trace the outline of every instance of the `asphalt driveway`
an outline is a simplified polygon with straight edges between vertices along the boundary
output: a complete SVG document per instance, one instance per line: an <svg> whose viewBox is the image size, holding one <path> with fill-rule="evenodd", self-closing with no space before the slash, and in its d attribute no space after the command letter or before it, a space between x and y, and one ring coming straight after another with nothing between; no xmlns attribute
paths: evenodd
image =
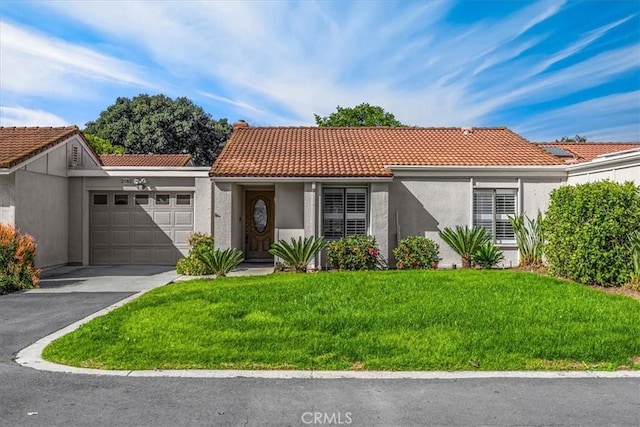
<svg viewBox="0 0 640 427"><path fill-rule="evenodd" d="M640 425L640 382L637 378L617 379L554 379L500 378L453 380L343 380L234 378L230 379L190 378L147 378L83 375L40 371L18 365L12 359L16 352L40 338L130 295L140 287L154 286L126 270L112 271L109 276L89 274L91 269L80 269L46 277L42 290L0 296L0 425L85 426L280 425L354 425L385 426L438 425ZM155 273L173 275L169 270Z"/></svg>

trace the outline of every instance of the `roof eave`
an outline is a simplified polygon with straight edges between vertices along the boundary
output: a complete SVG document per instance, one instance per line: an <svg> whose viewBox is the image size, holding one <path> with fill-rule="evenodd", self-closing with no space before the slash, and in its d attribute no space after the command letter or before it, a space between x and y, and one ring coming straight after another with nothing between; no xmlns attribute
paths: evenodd
<svg viewBox="0 0 640 427"><path fill-rule="evenodd" d="M566 177L567 173L565 165L476 165L472 166L454 165L439 166L409 165L384 165L393 172L395 177L418 176L456 176L485 175L512 176L515 174L527 176Z"/></svg>

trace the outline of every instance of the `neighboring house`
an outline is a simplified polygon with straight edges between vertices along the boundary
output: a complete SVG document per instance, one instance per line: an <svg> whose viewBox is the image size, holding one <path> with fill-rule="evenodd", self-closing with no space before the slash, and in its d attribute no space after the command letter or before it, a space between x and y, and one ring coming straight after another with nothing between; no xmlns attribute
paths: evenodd
<svg viewBox="0 0 640 427"><path fill-rule="evenodd" d="M640 143L538 143L542 148L563 159L567 165L568 179L568 184L577 184L608 179L617 182L631 181L640 186Z"/></svg>
<svg viewBox="0 0 640 427"><path fill-rule="evenodd" d="M190 155L97 155L76 126L53 128L0 128L0 221L14 224L23 232L33 235L38 246L36 261L39 267L69 264L175 264L176 260L188 251L187 238L195 230L211 233L211 186L207 168L193 168Z"/></svg>
<svg viewBox="0 0 640 427"><path fill-rule="evenodd" d="M485 227L505 253L505 266L518 264L514 235L507 216L523 213L532 216L548 207L550 191L564 184L606 178L618 181L633 180L639 185L640 144L571 144L533 144L506 128L383 128L250 127L245 123L235 123L232 136L212 167L194 167L189 155L96 155L77 127L45 128L0 128L0 219L34 236L38 245L37 266L44 267L65 264L173 264L188 251L187 238L194 231L214 234L218 248L239 247L248 260L273 260L267 250L275 240L304 236L324 236L331 240L350 234L370 234L376 236L382 255L393 263L391 251L400 239L412 235L428 236L439 243L443 267L461 263L458 256L437 235L445 226L474 225ZM314 266L324 268L326 259L317 259Z"/></svg>

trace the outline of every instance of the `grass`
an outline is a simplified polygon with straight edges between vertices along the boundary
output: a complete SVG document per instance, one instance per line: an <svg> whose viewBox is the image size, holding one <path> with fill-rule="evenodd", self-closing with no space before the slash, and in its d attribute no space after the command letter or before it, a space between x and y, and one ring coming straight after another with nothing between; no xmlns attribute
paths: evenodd
<svg viewBox="0 0 640 427"><path fill-rule="evenodd" d="M257 277L222 278L214 281L196 280L159 288L57 340L44 350L45 359L63 364L110 369L200 369L445 370L491 370L640 369L640 302L624 296L605 294L581 285L528 273L510 271L439 270L435 271L380 271L356 273L284 274Z"/></svg>

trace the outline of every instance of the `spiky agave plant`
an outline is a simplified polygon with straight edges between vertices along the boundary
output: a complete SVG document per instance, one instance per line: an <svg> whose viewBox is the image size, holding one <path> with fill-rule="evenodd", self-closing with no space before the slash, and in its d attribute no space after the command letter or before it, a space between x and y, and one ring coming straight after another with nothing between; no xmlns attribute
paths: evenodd
<svg viewBox="0 0 640 427"><path fill-rule="evenodd" d="M491 242L487 242L480 246L473 256L473 260L475 264L485 269L491 269L504 259L503 251L501 250Z"/></svg>
<svg viewBox="0 0 640 427"><path fill-rule="evenodd" d="M490 242L491 237L487 230L480 227L457 226L453 229L446 227L438 234L455 252L461 256L462 264L463 269L471 267L473 256L483 244Z"/></svg>
<svg viewBox="0 0 640 427"><path fill-rule="evenodd" d="M234 248L230 248L223 251L212 248L208 248L197 253L197 256L201 263L205 265L209 271L212 271L216 276L221 277L225 276L234 269L244 260L242 251Z"/></svg>
<svg viewBox="0 0 640 427"><path fill-rule="evenodd" d="M520 256L520 266L525 267L540 267L544 261L542 261L544 246L544 238L542 224L542 214L538 212L537 218L531 219L524 215L509 217L509 220L513 228Z"/></svg>
<svg viewBox="0 0 640 427"><path fill-rule="evenodd" d="M306 272L309 262L327 245L327 241L322 237L317 237L311 236L306 238L299 237L298 239L291 238L291 243L284 240L274 243L269 251L273 255L279 257L286 266L293 269L297 272Z"/></svg>

